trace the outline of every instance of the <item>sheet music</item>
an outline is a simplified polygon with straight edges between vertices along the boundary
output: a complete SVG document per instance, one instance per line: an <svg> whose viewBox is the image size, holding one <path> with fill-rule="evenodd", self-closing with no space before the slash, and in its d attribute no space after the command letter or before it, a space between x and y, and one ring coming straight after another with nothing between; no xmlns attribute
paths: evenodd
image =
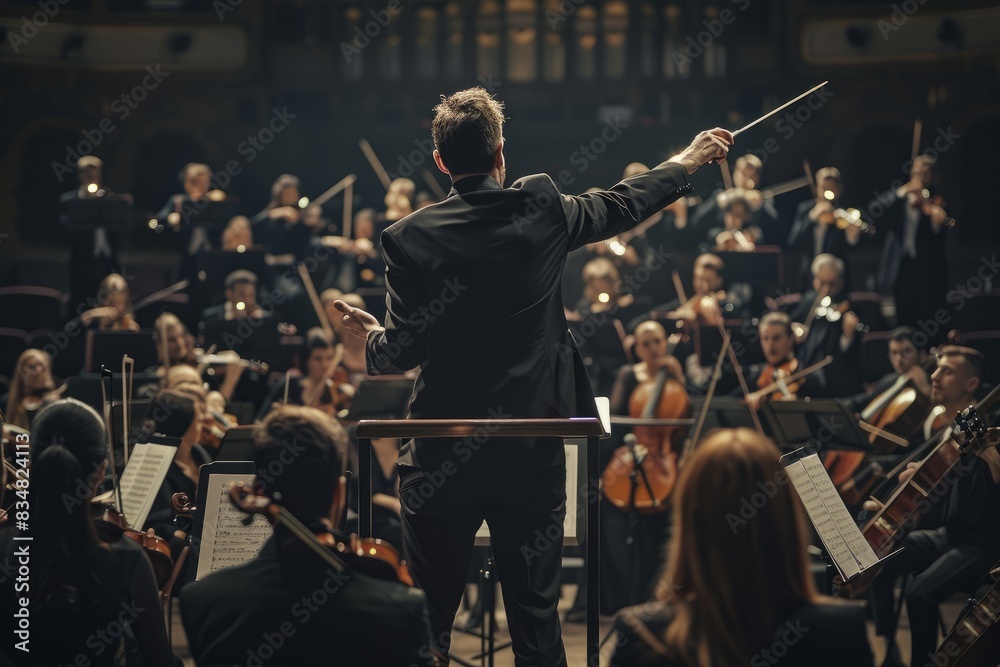
<svg viewBox="0 0 1000 667"><path fill-rule="evenodd" d="M834 564L845 579L849 579L877 562L878 558L854 522L827 473L817 454L811 454L785 467L793 484L798 493L813 524Z"/></svg>
<svg viewBox="0 0 1000 667"><path fill-rule="evenodd" d="M264 516L257 514L250 525L244 526L242 522L246 515L232 504L228 493L229 485L234 482L253 483L253 475L227 474L209 474L207 490L196 579L199 580L213 572L243 563L256 557L264 543L272 535L272 528Z"/></svg>
<svg viewBox="0 0 1000 667"><path fill-rule="evenodd" d="M176 447L152 443L136 443L119 481L123 513L132 526L142 527L152 507L155 497L162 485L176 452Z"/></svg>

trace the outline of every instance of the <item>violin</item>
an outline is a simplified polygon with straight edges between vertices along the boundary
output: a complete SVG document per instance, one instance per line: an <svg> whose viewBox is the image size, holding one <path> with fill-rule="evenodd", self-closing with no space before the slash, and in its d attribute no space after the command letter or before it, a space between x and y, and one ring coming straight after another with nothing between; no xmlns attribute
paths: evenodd
<svg viewBox="0 0 1000 667"><path fill-rule="evenodd" d="M986 594L975 603L965 616L960 617L954 628L944 639L932 659L931 664L943 667L974 667L987 664L1000 653L1000 616L995 611L1000 608L1000 563L989 572L994 582Z"/></svg>
<svg viewBox="0 0 1000 667"><path fill-rule="evenodd" d="M832 356L828 356L818 362L799 371L798 366L798 360L793 358L777 366L769 364L764 367L757 382L758 390L745 396L744 403L750 406L757 406L762 399L782 400L788 398L800 391L804 383L800 381L807 376L832 362Z"/></svg>
<svg viewBox="0 0 1000 667"><path fill-rule="evenodd" d="M233 483L229 488L230 499L237 508L248 514L251 521L253 514L263 514L273 526L281 524L325 562L340 573L352 570L377 578L413 585L407 566L397 550L389 543L373 538L360 538L354 534L345 541L340 540L327 530L316 534L273 500L257 493L250 485Z"/></svg>
<svg viewBox="0 0 1000 667"><path fill-rule="evenodd" d="M677 446L686 433L686 426L657 426L635 425L631 437L626 437L626 444L616 450L602 476L603 493L613 505L623 511L635 510L641 513L657 513L666 511L669 498L677 478ZM689 396L681 383L670 376L669 369L664 367L637 385L629 399L629 416L647 419L683 419L691 416L691 405ZM678 333L669 337L668 355L672 353L682 338ZM636 481L641 478L642 483L637 486Z"/></svg>
<svg viewBox="0 0 1000 667"><path fill-rule="evenodd" d="M930 450L919 464L911 477L897 487L885 503L875 503L881 506L862 528L862 533L880 559L894 551L911 530L939 499L940 494L932 493L958 462L964 452L968 452L972 444L959 445L956 437L958 432L970 433L979 431L978 410L988 410L1000 396L999 386L976 406L965 410L956 417L952 426L937 433L919 447L890 474L890 478L918 456ZM840 595L854 597L865 591L882 567L871 568L848 584L838 576L833 579Z"/></svg>
<svg viewBox="0 0 1000 667"><path fill-rule="evenodd" d="M174 564L169 543L164 539L155 535L151 529L144 531L136 530L129 525L123 514L107 503L95 502L92 508L95 528L103 541L113 543L124 537L128 538L140 545L146 553L152 565L157 582L157 587L162 590L164 586L169 580L174 569Z"/></svg>

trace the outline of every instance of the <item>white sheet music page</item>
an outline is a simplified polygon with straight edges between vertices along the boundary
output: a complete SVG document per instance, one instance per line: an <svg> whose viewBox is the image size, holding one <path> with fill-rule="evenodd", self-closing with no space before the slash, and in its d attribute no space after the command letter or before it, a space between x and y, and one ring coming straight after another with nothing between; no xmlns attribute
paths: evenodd
<svg viewBox="0 0 1000 667"><path fill-rule="evenodd" d="M233 505L228 494L229 485L234 482L253 483L253 475L225 474L212 474L207 476L209 485L205 504L196 581L213 572L243 563L256 557L264 543L272 533L272 528L264 516L257 514L249 525L243 525L244 513Z"/></svg>
<svg viewBox="0 0 1000 667"><path fill-rule="evenodd" d="M162 485L176 452L176 447L152 443L137 443L134 447L128 462L123 471L119 480L122 502L122 510L130 525L137 527L143 526L152 507L155 497Z"/></svg>
<svg viewBox="0 0 1000 667"><path fill-rule="evenodd" d="M818 455L809 455L785 467L786 471L801 499L808 515L815 528L825 548L838 570L846 580L861 572L861 567L841 533L839 526L826 502L820 488L821 486L807 464L810 458L818 459ZM828 484L833 485L823 470Z"/></svg>
<svg viewBox="0 0 1000 667"><path fill-rule="evenodd" d="M835 524L840 535L850 550L860 563L862 569L866 569L878 563L878 557L868 542L864 537L851 515L818 456L814 454L806 457L802 460L815 484L822 500Z"/></svg>

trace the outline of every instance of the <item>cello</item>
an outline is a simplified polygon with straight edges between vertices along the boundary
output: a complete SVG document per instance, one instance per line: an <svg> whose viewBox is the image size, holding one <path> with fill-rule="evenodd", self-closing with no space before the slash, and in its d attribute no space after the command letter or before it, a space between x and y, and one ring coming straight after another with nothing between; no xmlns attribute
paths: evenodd
<svg viewBox="0 0 1000 667"><path fill-rule="evenodd" d="M664 426L634 425L631 437L626 437L626 444L617 449L602 476L602 485L605 497L618 509L624 511L635 510L642 514L653 514L666 511L669 497L676 481L678 457L676 447L685 434L686 426ZM665 367L636 386L629 398L629 413L631 417L646 419L685 419L691 415L691 403L686 391L679 381L671 377L669 369ZM668 340L667 354L671 355L681 339L681 334L673 334ZM638 486L633 482L638 477L643 481Z"/></svg>
<svg viewBox="0 0 1000 667"><path fill-rule="evenodd" d="M1000 397L1000 387L996 387L979 404L957 415L954 423L939 430L894 469L888 477L893 478L912 461L925 452L929 452L919 463L913 475L895 489L886 501L862 527L862 533L878 557L882 559L895 550L912 529L943 495L937 487L947 491L950 487L944 480L960 460L964 448L956 440L957 432L974 430L979 412L988 410ZM864 591L881 570L880 566L869 569L851 582L845 583L837 576L833 580L841 596L855 597Z"/></svg>

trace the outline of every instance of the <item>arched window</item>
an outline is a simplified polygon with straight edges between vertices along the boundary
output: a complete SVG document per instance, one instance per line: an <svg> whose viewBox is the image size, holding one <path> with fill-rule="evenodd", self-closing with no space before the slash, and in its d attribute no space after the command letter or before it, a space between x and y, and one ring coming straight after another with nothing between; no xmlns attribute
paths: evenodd
<svg viewBox="0 0 1000 667"><path fill-rule="evenodd" d="M625 77L627 65L627 37L629 17L627 4L621 0L613 0L604 4L602 29L603 37L603 56L604 64L603 73L606 78L613 79L621 79Z"/></svg>
<svg viewBox="0 0 1000 667"><path fill-rule="evenodd" d="M597 11L593 6L585 5L577 9L573 26L576 51L575 56L575 74L578 79L595 79L597 67L596 56L597 34Z"/></svg>
<svg viewBox="0 0 1000 667"><path fill-rule="evenodd" d="M537 21L537 5L535 0L508 0L506 5L507 11L507 26L506 75L510 81L531 81L537 78L536 63L538 32L536 27Z"/></svg>
<svg viewBox="0 0 1000 667"><path fill-rule="evenodd" d="M424 6L417 9L415 25L415 75L420 78L432 78L438 76L438 11L432 7Z"/></svg>
<svg viewBox="0 0 1000 667"><path fill-rule="evenodd" d="M344 7L342 14L343 22L343 29L342 40L340 44L341 57L341 74L344 79L359 80L364 76L364 63L365 47L370 39L364 32L361 9L354 6Z"/></svg>
<svg viewBox="0 0 1000 667"><path fill-rule="evenodd" d="M461 9L457 3L451 2L445 7L446 25L446 46L445 50L446 56L445 68L448 78L459 78L463 77L464 47L464 33L465 27Z"/></svg>
<svg viewBox="0 0 1000 667"><path fill-rule="evenodd" d="M543 23L542 52L542 75L545 81L564 81L566 72L565 26L567 22L563 0L545 0L545 19Z"/></svg>
<svg viewBox="0 0 1000 667"><path fill-rule="evenodd" d="M485 0L480 6L477 18L476 41L476 62L477 74L484 76L492 75L499 78L501 74L500 67L500 10L499 3L495 0Z"/></svg>

